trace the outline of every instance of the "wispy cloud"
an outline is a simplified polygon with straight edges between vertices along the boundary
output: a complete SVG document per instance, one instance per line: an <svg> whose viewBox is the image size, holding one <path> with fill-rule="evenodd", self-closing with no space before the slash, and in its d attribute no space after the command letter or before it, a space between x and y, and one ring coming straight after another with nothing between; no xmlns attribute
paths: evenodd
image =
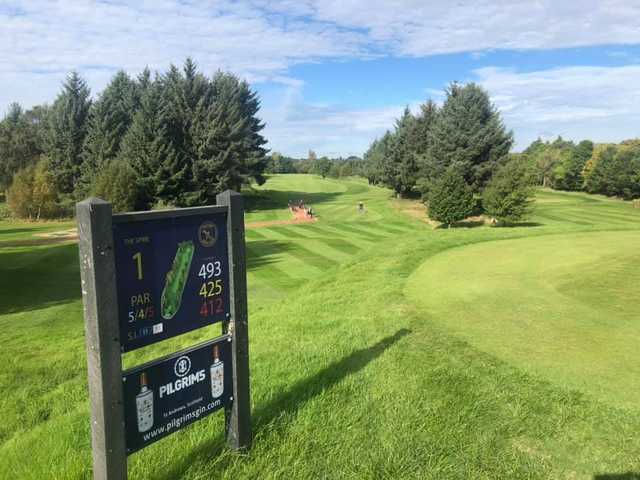
<svg viewBox="0 0 640 480"><path fill-rule="evenodd" d="M319 105L303 101L303 80L292 77L291 67L301 63L391 57L416 57L463 52L483 61L486 51L505 49L544 49L612 44L611 52L625 52L619 46L640 43L640 3L623 0L590 0L560 3L549 0L460 0L456 1L304 0L189 1L185 0L104 1L94 0L5 0L0 3L0 112L13 100L28 106L53 99L66 73L73 69L80 71L95 92L100 91L118 68L135 74L146 66L160 70L191 55L206 74L221 68L230 70L255 83L266 82L282 85L281 106L266 101L262 114L268 124L268 134L275 148L298 153L311 147L328 152L361 153L373 136L380 134L402 110L402 105L373 108L353 108L347 105ZM521 144L540 131L577 132L585 125L584 137L592 132L604 137L630 131L637 107L638 70L585 70L578 67L525 74L501 69L478 69L475 77L491 90Z"/></svg>
<svg viewBox="0 0 640 480"><path fill-rule="evenodd" d="M489 91L495 104L502 111L506 124L516 132L517 147L522 148L539 136L546 136L550 133L576 139L590 138L597 141L615 141L640 136L640 71L640 64L618 67L567 67L524 73L502 68L482 68L474 71L477 81Z"/></svg>
<svg viewBox="0 0 640 480"><path fill-rule="evenodd" d="M346 105L322 104L305 101L302 85L286 89L282 94L282 99L277 107L264 109L263 115L267 125L265 132L271 148L282 151L288 155L306 156L308 150L313 149L319 155L335 156L362 155L372 140L381 135L388 129L392 129L395 121L402 113L405 105L393 105L375 108L354 108ZM416 110L419 102L413 102L409 107Z"/></svg>

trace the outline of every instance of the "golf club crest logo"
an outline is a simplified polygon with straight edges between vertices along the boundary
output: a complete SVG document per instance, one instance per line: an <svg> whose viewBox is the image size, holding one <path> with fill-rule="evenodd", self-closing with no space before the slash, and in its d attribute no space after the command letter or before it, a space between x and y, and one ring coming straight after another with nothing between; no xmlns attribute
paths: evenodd
<svg viewBox="0 0 640 480"><path fill-rule="evenodd" d="M206 221L201 224L198 231L198 236L200 244L204 247L211 247L215 245L217 238L217 228L215 224L210 221Z"/></svg>
<svg viewBox="0 0 640 480"><path fill-rule="evenodd" d="M174 372L176 376L180 378L183 377L189 373L191 369L191 359L187 356L182 356L177 359L174 365Z"/></svg>

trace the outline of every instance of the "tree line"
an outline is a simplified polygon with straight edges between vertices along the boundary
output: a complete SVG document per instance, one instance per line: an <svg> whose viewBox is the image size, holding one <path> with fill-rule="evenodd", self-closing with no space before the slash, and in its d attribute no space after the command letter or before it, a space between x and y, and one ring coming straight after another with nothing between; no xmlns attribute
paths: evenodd
<svg viewBox="0 0 640 480"><path fill-rule="evenodd" d="M70 214L76 201L90 195L100 196L112 202L115 210L147 209L159 206L190 206L213 203L217 193L229 188L239 190L241 186L254 181L263 184L268 163L265 138L260 134L264 125L257 116L260 106L257 96L246 82L229 73L219 71L210 78L201 73L192 59L187 59L181 69L173 65L165 72L152 74L148 68L134 79L123 71L118 72L96 99L92 100L86 81L72 71L52 105L41 105L25 111L17 104L12 105L0 124L0 191L6 191L8 205L15 215L25 217L43 217Z"/></svg>
<svg viewBox="0 0 640 480"><path fill-rule="evenodd" d="M485 212L501 222L514 222L525 218L529 210L532 193L532 175L528 165L509 153L513 143L513 135L505 127L487 92L475 83L461 84L454 82L445 91L445 98L441 107L431 100L421 105L418 114L413 114L407 107L394 127L372 143L364 156L366 176L370 183L388 186L400 197L421 194L428 207L430 217L449 226L475 213Z"/></svg>
<svg viewBox="0 0 640 480"><path fill-rule="evenodd" d="M298 173L303 174L316 174L325 177L337 178L355 176L365 176L365 164L364 160L356 156L332 158L324 156L319 158L314 150L309 150L307 158L297 158L285 156L278 152L272 152L268 159L267 173L280 174Z"/></svg>
<svg viewBox="0 0 640 480"><path fill-rule="evenodd" d="M543 142L540 138L533 142L521 155L524 161L528 162L536 173L537 181L539 185L559 190L578 191L621 197L628 200L640 197L640 139L625 140L619 144L595 144L589 140L584 140L576 144L559 137L553 141Z"/></svg>

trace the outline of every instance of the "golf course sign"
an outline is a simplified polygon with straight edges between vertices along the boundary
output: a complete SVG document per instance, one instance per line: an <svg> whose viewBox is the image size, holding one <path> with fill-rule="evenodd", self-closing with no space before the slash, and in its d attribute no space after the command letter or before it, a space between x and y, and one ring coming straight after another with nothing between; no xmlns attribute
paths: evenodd
<svg viewBox="0 0 640 480"><path fill-rule="evenodd" d="M150 218L144 214L122 214L113 216L115 260L121 347L123 352L130 351L229 318L229 282L226 207L208 207L202 213L173 217L170 212L161 217L154 211Z"/></svg>
<svg viewBox="0 0 640 480"><path fill-rule="evenodd" d="M127 479L127 456L219 410L224 410L227 445L237 450L250 448L251 438L248 323L243 196L230 190L216 196L216 205L168 210L113 214L109 203L93 197L77 204L80 264L86 339L94 479L123 480ZM211 335L211 329L201 330L196 346L180 339L181 349L123 371L123 357L126 353L217 323L221 325L220 334Z"/></svg>

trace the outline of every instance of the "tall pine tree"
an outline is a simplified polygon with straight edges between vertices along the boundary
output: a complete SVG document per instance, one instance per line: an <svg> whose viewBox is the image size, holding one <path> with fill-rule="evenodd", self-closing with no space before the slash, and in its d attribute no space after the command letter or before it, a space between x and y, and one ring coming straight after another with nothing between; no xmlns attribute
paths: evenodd
<svg viewBox="0 0 640 480"><path fill-rule="evenodd" d="M78 189L82 194L86 194L94 178L107 163L118 156L122 140L131 124L139 103L136 84L123 70L117 73L92 107L90 113L87 135L84 146L80 180Z"/></svg>
<svg viewBox="0 0 640 480"><path fill-rule="evenodd" d="M161 94L161 88L158 82L153 82L146 86L140 100L140 107L133 117L133 121L122 142L120 156L130 164L136 174L137 186L139 192L137 208L145 209L150 207L159 200L169 203L174 202L176 197L176 186L171 177L172 166L177 162L177 155L167 134L162 115Z"/></svg>
<svg viewBox="0 0 640 480"><path fill-rule="evenodd" d="M215 199L216 194L226 189L240 190L241 186L252 181L262 182L267 163L266 150L262 147L266 142L259 132L264 126L256 116L259 106L258 100L245 82L240 82L234 75L218 72L212 82L213 103L209 104L204 96L198 106L192 126L191 135L195 154L193 160L193 189L188 203L195 204L210 203Z"/></svg>
<svg viewBox="0 0 640 480"><path fill-rule="evenodd" d="M86 83L76 72L72 72L64 82L62 91L55 100L49 115L46 144L46 152L49 157L55 183L61 193L66 194L71 194L80 176L80 168L82 161L82 151L87 131L89 112L91 104L90 91Z"/></svg>
<svg viewBox="0 0 640 480"><path fill-rule="evenodd" d="M446 99L432 127L428 156L426 164L426 174L433 178L441 175L451 165L463 174L466 181L476 193L486 184L501 158L509 152L513 142L512 133L506 131L498 111L491 103L487 92L473 82L462 86L454 82L446 91Z"/></svg>

